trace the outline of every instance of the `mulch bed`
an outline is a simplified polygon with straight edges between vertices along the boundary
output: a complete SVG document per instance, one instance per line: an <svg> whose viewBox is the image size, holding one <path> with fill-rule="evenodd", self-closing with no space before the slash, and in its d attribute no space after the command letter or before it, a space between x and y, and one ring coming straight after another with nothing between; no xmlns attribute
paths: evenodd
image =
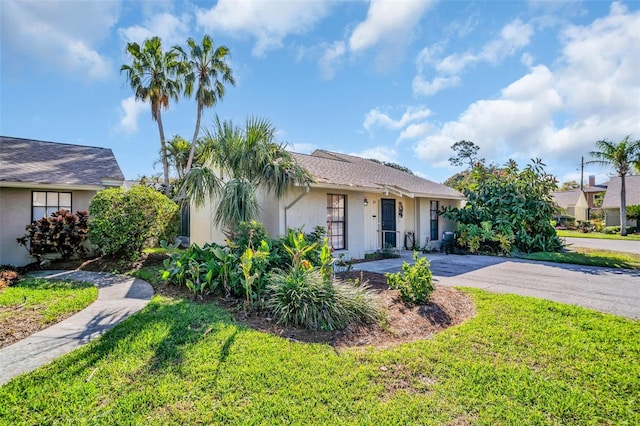
<svg viewBox="0 0 640 426"><path fill-rule="evenodd" d="M470 297L455 289L447 287L439 287L432 293L430 302L423 306L408 307L400 300L399 292L389 289L386 278L383 274L361 271L350 271L337 274L341 279L357 279L369 286L378 296L380 306L386 313L386 322L384 326L351 326L344 330L327 332L306 330L302 328L279 325L266 313L255 310L247 311L243 308L243 301L238 299L217 297L209 295L195 297L196 301L203 303L215 302L230 313L238 323L295 341L328 344L336 348L342 348L363 346L386 347L413 341L431 338L435 333L456 325L475 315L475 307ZM54 262L47 268L52 269L83 270L99 272L109 272L134 269L144 266L161 264L165 256L156 254L146 256L138 262L126 264L114 259L100 258L87 261ZM193 295L185 288L180 288L170 284L154 285L155 292L169 297L194 299Z"/></svg>

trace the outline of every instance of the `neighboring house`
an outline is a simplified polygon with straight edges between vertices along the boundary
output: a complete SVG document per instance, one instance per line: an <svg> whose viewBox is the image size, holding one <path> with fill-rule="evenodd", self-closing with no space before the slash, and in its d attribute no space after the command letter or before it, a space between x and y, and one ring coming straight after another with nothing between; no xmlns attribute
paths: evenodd
<svg viewBox="0 0 640 426"><path fill-rule="evenodd" d="M564 214L574 217L578 220L587 220L588 218L589 206L586 198L584 192L577 189L566 191L552 192L551 195L556 205L562 209Z"/></svg>
<svg viewBox="0 0 640 426"><path fill-rule="evenodd" d="M272 236L285 234L287 229L304 227L304 232L311 232L315 226L323 226L328 230L330 245L339 253L343 253L348 258L363 258L365 253L377 251L385 247L400 248L424 245L432 241L437 248L444 231L455 231L455 223L438 216L437 212L444 206L460 206L464 197L458 192L448 187L373 161L354 156L321 150L317 150L310 155L292 153L297 161L311 173L315 181L309 188L297 187L279 201L274 195L262 194L260 202L262 209L259 219ZM206 242L224 242L223 234L212 226L212 211L210 207L199 209L191 208L191 241L200 245Z"/></svg>
<svg viewBox="0 0 640 426"><path fill-rule="evenodd" d="M602 204L602 208L605 214L605 226L620 226L621 188L621 178L616 176L611 178L608 184L606 193ZM640 205L640 176L625 176L626 200L626 206L636 205Z"/></svg>
<svg viewBox="0 0 640 426"><path fill-rule="evenodd" d="M595 184L595 176L591 175L589 178L589 185L583 188L583 190L577 189L566 191L551 192L552 197L557 205L564 210L565 214L576 218L576 220L589 220L591 209L598 208L603 194L607 189L607 184Z"/></svg>
<svg viewBox="0 0 640 426"><path fill-rule="evenodd" d="M63 208L74 212L88 210L90 202L96 192L107 187L118 187L123 184L124 176L111 150L102 148L0 136L0 264L10 264L16 266L22 266L33 261L25 249L17 244L16 239L24 235L26 225Z"/></svg>

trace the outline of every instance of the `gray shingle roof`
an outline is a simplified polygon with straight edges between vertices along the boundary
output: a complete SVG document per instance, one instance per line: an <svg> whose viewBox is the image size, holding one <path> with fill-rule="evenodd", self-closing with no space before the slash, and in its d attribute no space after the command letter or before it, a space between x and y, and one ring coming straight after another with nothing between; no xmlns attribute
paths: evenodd
<svg viewBox="0 0 640 426"><path fill-rule="evenodd" d="M11 182L49 184L82 185L103 185L103 180L110 180L123 181L124 177L111 149L76 145L10 137L0 136L0 182Z"/></svg>
<svg viewBox="0 0 640 426"><path fill-rule="evenodd" d="M556 204L560 207L565 209L571 206L575 206L577 204L580 194L580 190L578 189L568 191L564 191L552 192L551 195Z"/></svg>
<svg viewBox="0 0 640 426"><path fill-rule="evenodd" d="M603 201L602 208L620 208L620 201L621 181L620 177L612 177L608 184L608 186ZM627 206L632 205L640 205L640 176L626 176L625 180L626 198L626 202Z"/></svg>
<svg viewBox="0 0 640 426"><path fill-rule="evenodd" d="M463 199L462 194L447 186L369 160L354 156L322 150L316 150L311 155L292 153L298 162L310 172L318 185L325 185L379 192L387 190L392 193L401 193L408 196L428 196L452 199Z"/></svg>

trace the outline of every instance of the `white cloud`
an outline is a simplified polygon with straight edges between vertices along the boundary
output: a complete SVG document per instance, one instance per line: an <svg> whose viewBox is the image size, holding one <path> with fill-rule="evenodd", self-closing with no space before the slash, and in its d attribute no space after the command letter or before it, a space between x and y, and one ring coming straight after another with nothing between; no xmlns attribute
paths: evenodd
<svg viewBox="0 0 640 426"><path fill-rule="evenodd" d="M334 77L336 72L336 68L339 64L341 57L346 53L346 47L344 41L337 41L325 48L324 53L318 62L323 78L329 80Z"/></svg>
<svg viewBox="0 0 640 426"><path fill-rule="evenodd" d="M156 36L160 37L164 46L170 46L183 43L188 37L190 18L187 14L176 16L167 12L154 14L151 18L145 20L144 25L136 25L129 27L120 29L119 33L126 42L134 42L141 43L146 39Z"/></svg>
<svg viewBox="0 0 640 426"><path fill-rule="evenodd" d="M433 2L429 0L413 1L381 0L371 0L366 20L356 26L349 40L349 46L352 51L358 51L366 49L382 42L387 43L405 43L412 34L413 28Z"/></svg>
<svg viewBox="0 0 640 426"><path fill-rule="evenodd" d="M311 143L294 143L289 146L288 150L299 153L308 154L312 153L314 151L319 148L318 145Z"/></svg>
<svg viewBox="0 0 640 426"><path fill-rule="evenodd" d="M396 142L398 143L406 139L416 139L424 136L428 134L432 126L426 122L421 123L417 123L411 124L401 131L399 138Z"/></svg>
<svg viewBox="0 0 640 426"><path fill-rule="evenodd" d="M412 87L414 94L419 95L425 95L427 96L432 95L444 89L457 86L460 82L459 76L445 77L437 76L431 81L426 80L422 75L416 75L413 80Z"/></svg>
<svg viewBox="0 0 640 426"><path fill-rule="evenodd" d="M446 167L448 158L451 154L450 145L462 139L471 140L481 147L481 155L501 163L510 157L525 160L536 156L573 169L581 156L593 149L594 141L601 139L619 140L628 134L640 135L640 75L637 71L640 67L640 12L630 12L619 4L614 2L609 16L596 20L589 25L567 27L562 34L562 54L554 62L556 69L541 65L533 66L527 74L503 89L497 99L479 100L473 103L455 120L440 125L414 147L418 156L439 167ZM525 62L531 63L533 59L523 56ZM526 37L515 43L522 46Z"/></svg>
<svg viewBox="0 0 640 426"><path fill-rule="evenodd" d="M120 121L120 126L121 130L128 134L135 133L138 129L137 120L140 113L149 109L149 105L143 102L136 100L133 95L121 101L121 105L122 117Z"/></svg>
<svg viewBox="0 0 640 426"><path fill-rule="evenodd" d="M250 35L256 39L256 43L253 49L253 54L257 56L263 56L267 50L280 47L284 39L290 34L301 34L306 32L327 15L329 8L329 3L321 1L285 1L281 2L251 1L219 0L216 5L207 10L199 9L196 13L196 20L198 25L208 31L224 31L230 34L241 36Z"/></svg>
<svg viewBox="0 0 640 426"><path fill-rule="evenodd" d="M398 162L396 149L384 146L378 146L358 152L348 154L368 159L372 158L380 161L393 162Z"/></svg>
<svg viewBox="0 0 640 426"><path fill-rule="evenodd" d="M429 109L423 106L417 106L415 107L410 107L405 111L400 119L396 120L393 119L388 115L382 112L377 108L370 110L365 116L363 127L369 132L373 126L379 126L394 130L398 130L403 128L412 122L425 119L433 113Z"/></svg>
<svg viewBox="0 0 640 426"><path fill-rule="evenodd" d="M91 79L104 79L112 74L111 62L105 56L100 54L94 45L108 36L111 28L117 21L119 13L119 3L115 2L22 1L2 1L0 4L1 44L3 52L11 51L13 61L19 62L26 56L52 66L66 73L85 76Z"/></svg>
<svg viewBox="0 0 640 426"><path fill-rule="evenodd" d="M525 66L530 67L532 66L535 61L535 57L529 53L528 52L524 52L521 57L521 61Z"/></svg>
<svg viewBox="0 0 640 426"><path fill-rule="evenodd" d="M479 62L487 62L495 65L508 57L513 55L520 49L528 45L533 34L532 25L523 23L520 19L516 19L503 27L499 37L488 42L476 53L470 51L462 53L454 53L439 59L443 49L442 44L437 44L433 46L424 48L418 55L416 59L417 67L417 73L413 80L413 91L415 95L432 95L444 89L457 86L460 82L460 75L469 66ZM433 68L436 72L432 79L426 77L428 68Z"/></svg>

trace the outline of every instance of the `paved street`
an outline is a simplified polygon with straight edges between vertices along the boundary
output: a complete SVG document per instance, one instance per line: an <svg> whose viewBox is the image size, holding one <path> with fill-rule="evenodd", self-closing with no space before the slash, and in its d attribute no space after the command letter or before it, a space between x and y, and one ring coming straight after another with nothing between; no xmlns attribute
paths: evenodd
<svg viewBox="0 0 640 426"><path fill-rule="evenodd" d="M564 303L573 304L640 320L640 271L572 265L487 256L428 254L434 277L439 285L475 287L498 293L510 293L537 297ZM399 271L402 261L412 261L410 253L403 253L403 258L356 264L353 268L383 273Z"/></svg>
<svg viewBox="0 0 640 426"><path fill-rule="evenodd" d="M616 251L625 252L629 253L640 254L640 241L615 240L584 238L575 238L567 237L563 239L569 247L580 247Z"/></svg>

